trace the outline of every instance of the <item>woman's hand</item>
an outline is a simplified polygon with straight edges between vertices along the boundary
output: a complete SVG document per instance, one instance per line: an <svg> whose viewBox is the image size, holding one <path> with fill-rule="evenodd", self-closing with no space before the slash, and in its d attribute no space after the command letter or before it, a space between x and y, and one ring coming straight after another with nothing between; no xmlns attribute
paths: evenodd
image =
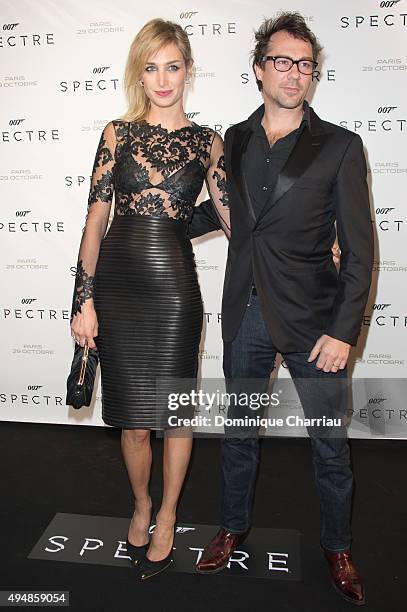
<svg viewBox="0 0 407 612"><path fill-rule="evenodd" d="M78 312L73 318L71 325L71 335L74 340L83 347L84 347L87 340L89 348L97 348L93 338L98 336L98 322L96 312L93 304L90 300L81 305L81 312Z"/></svg>

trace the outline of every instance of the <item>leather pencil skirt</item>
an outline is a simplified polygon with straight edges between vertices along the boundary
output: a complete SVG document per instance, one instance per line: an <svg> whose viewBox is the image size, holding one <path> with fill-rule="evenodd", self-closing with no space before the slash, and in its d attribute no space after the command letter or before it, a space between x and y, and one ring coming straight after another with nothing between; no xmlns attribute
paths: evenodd
<svg viewBox="0 0 407 612"><path fill-rule="evenodd" d="M168 427L168 397L161 393L161 382L167 380L171 391L173 379L196 380L199 348L203 317L203 308L193 252L186 225L183 221L162 217L130 215L115 215L108 231L101 244L94 282L94 299L99 327L96 342L100 357L102 390L102 418L106 424L122 428L164 429Z"/></svg>

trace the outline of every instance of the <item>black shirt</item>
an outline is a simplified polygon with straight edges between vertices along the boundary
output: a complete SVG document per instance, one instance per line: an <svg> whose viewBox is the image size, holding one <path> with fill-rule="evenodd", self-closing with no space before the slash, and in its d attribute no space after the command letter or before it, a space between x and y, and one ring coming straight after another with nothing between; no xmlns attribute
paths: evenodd
<svg viewBox="0 0 407 612"><path fill-rule="evenodd" d="M256 217L258 217L275 187L278 175L285 164L301 133L309 121L309 105L305 100L303 106L304 113L302 121L299 127L275 142L273 146L270 145L267 139L266 133L261 123L263 117L253 118L251 126L252 130L252 134L248 143L245 168L249 193L251 198Z"/></svg>

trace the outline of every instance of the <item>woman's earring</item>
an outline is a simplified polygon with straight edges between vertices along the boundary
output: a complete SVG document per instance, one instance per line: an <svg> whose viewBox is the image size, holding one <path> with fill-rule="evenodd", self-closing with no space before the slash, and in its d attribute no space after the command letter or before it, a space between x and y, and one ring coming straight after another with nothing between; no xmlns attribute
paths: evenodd
<svg viewBox="0 0 407 612"><path fill-rule="evenodd" d="M140 86L142 86L143 88L144 84L144 83L141 79L139 82Z"/></svg>

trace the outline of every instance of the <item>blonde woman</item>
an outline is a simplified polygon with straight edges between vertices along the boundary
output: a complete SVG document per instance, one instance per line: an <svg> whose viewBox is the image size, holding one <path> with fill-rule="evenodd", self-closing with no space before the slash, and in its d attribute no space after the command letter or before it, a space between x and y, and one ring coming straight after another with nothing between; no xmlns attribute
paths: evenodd
<svg viewBox="0 0 407 612"><path fill-rule="evenodd" d="M99 349L102 385L102 416L105 423L122 429L121 446L135 501L135 507L128 534L128 551L134 564L138 565L142 580L150 577L170 566L178 499L189 461L192 444L192 435L170 435L165 408L157 400L156 382L160 377L192 379L196 376L203 312L193 253L187 230L197 198L205 181L220 222L227 233L229 225L222 140L213 130L188 121L183 108L184 85L191 79L193 61L188 37L180 25L155 18L146 24L136 36L130 48L125 74L125 87L129 103L128 112L120 119L110 121L103 130L94 162L85 228L80 245L71 320L71 333L77 343ZM164 429L163 501L156 516L156 526L150 541L151 500L148 488L152 455L149 432L154 429ZM110 228L106 232L114 194L114 215Z"/></svg>

